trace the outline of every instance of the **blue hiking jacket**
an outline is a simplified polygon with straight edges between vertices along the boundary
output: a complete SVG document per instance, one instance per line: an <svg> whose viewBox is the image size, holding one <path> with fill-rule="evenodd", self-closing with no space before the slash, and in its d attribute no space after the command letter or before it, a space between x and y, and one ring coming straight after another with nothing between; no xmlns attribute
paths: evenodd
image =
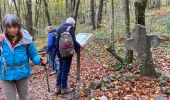
<svg viewBox="0 0 170 100"><path fill-rule="evenodd" d="M27 77L31 75L31 71L29 62L28 58L28 54L31 61L35 64L40 64L40 58L38 54L34 44L32 40L32 38L28 32L27 30L21 29L22 37L18 43L16 44L14 48L13 49L9 41L5 35L3 35L3 40L1 48L0 59L0 80L19 80ZM28 50L26 50L26 45L28 45Z"/></svg>
<svg viewBox="0 0 170 100"><path fill-rule="evenodd" d="M59 50L59 39L61 35L62 32L67 30L68 27L72 25L68 23L66 23L61 26L59 28L57 32L57 48L56 49L57 55L59 59L62 58L60 53ZM75 51L78 51L79 50L81 46L80 45L76 40L75 34L75 30L72 26L69 31L72 37L74 43L75 49Z"/></svg>
<svg viewBox="0 0 170 100"><path fill-rule="evenodd" d="M56 31L57 33L57 29L56 29L52 30L52 31L48 33L48 40L46 52L48 53L51 52L55 52L56 50L57 45L56 42L56 38L54 34Z"/></svg>

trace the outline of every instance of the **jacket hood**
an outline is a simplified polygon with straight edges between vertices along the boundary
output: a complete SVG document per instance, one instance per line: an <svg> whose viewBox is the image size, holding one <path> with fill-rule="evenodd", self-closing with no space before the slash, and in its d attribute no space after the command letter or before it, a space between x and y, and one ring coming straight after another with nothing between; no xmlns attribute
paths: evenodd
<svg viewBox="0 0 170 100"><path fill-rule="evenodd" d="M32 37L27 30L23 29L19 30L21 31L22 38L21 39L17 45L16 46L23 44L30 44L32 41ZM2 36L5 40L8 40L6 36L3 34ZM9 42L8 44L10 44ZM7 41L7 42L8 42L9 41Z"/></svg>
<svg viewBox="0 0 170 100"><path fill-rule="evenodd" d="M21 42L20 40L19 44L30 44L32 41L32 37L27 30L23 29L21 29L22 37Z"/></svg>

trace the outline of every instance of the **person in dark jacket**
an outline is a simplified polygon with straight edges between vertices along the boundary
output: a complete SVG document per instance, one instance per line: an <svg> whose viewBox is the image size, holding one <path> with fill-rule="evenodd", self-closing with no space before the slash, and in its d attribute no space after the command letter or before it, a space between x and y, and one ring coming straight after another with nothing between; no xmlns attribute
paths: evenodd
<svg viewBox="0 0 170 100"><path fill-rule="evenodd" d="M58 28L57 43L57 55L59 59L60 66L59 71L59 73L57 77L56 84L56 94L64 94L72 92L72 89L68 87L67 82L68 78L68 74L70 71L71 64L73 55L69 56L71 57L62 58L60 53L59 50L59 40L62 32L67 30L67 29L70 25L71 27L69 31L72 37L74 44L75 48L75 52L76 51L80 50L81 46L80 45L76 40L75 35L75 29L74 27L76 22L75 21L72 17L70 17L66 19L66 23L65 23Z"/></svg>
<svg viewBox="0 0 170 100"><path fill-rule="evenodd" d="M49 55L49 59L50 65L52 68L52 73L50 74L52 74L56 73L59 69L59 65L56 59L56 38L54 34L55 33L57 32L57 29L55 29L51 30L52 27L50 26L48 27L46 28L48 29L46 29L48 33L48 42L46 51Z"/></svg>

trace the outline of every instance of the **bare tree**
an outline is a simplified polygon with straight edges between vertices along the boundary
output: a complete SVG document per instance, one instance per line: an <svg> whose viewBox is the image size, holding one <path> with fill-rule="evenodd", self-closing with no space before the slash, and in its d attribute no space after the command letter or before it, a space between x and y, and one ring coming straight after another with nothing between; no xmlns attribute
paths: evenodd
<svg viewBox="0 0 170 100"><path fill-rule="evenodd" d="M148 0L138 0L134 3L135 9L136 23L136 24L140 24L145 26L145 12L147 1Z"/></svg>
<svg viewBox="0 0 170 100"><path fill-rule="evenodd" d="M35 11L36 15L35 13L35 19L34 23L35 21L34 25L36 29L33 30L37 33L38 32L37 27L38 27L38 23L40 15L41 4L41 0L36 0Z"/></svg>
<svg viewBox="0 0 170 100"><path fill-rule="evenodd" d="M65 0L65 14L68 18L69 14L69 1L67 0Z"/></svg>
<svg viewBox="0 0 170 100"><path fill-rule="evenodd" d="M124 0L125 10L125 27L126 33L126 37L129 38L131 37L130 30L130 20L129 7L129 0ZM129 50L127 50L126 59L127 64L128 63L132 63L133 59L133 51Z"/></svg>
<svg viewBox="0 0 170 100"><path fill-rule="evenodd" d="M25 25L26 25L26 23L27 19L26 21L27 13L26 4L25 0L22 0L21 4L23 9L21 9L22 11L21 10L22 14L21 19L25 19L26 20L22 20L22 24Z"/></svg>
<svg viewBox="0 0 170 100"><path fill-rule="evenodd" d="M77 0L75 9L74 10L74 18L77 22L78 11L79 11L80 0Z"/></svg>
<svg viewBox="0 0 170 100"><path fill-rule="evenodd" d="M112 47L114 52L115 52L114 41L114 0L111 0L110 7L110 32L111 36L110 40L111 44Z"/></svg>
<svg viewBox="0 0 170 100"><path fill-rule="evenodd" d="M13 0L13 4L14 3L17 14L17 15L20 20L19 10L16 3L16 0Z"/></svg>
<svg viewBox="0 0 170 100"><path fill-rule="evenodd" d="M110 31L111 29L110 33L111 35L109 48L108 46L107 50L110 54L111 53L122 65L124 63L124 59L116 53L115 49L114 38L114 0L111 0L110 5L111 10L110 15Z"/></svg>
<svg viewBox="0 0 170 100"><path fill-rule="evenodd" d="M161 4L160 5L161 1L159 0L148 0L147 3L147 8L151 9L154 8L160 8Z"/></svg>
<svg viewBox="0 0 170 100"><path fill-rule="evenodd" d="M99 28L102 20L102 16L103 8L103 0L100 0L99 7L98 15L97 24L98 29Z"/></svg>
<svg viewBox="0 0 170 100"><path fill-rule="evenodd" d="M48 9L48 4L46 0L43 0L45 8L45 13L48 23L49 27L51 24L52 26L51 21Z"/></svg>
<svg viewBox="0 0 170 100"><path fill-rule="evenodd" d="M20 13L21 15L21 7L22 3L21 5L21 0L18 0L18 13L19 17L21 17Z"/></svg>
<svg viewBox="0 0 170 100"><path fill-rule="evenodd" d="M77 0L65 0L65 9L66 11L65 12L66 12L66 15L68 18L70 16L74 17L75 16L75 12L74 12L76 8L76 4L78 4L79 7L79 2L80 2L80 0L78 0L78 1ZM76 1L77 1L77 2Z"/></svg>
<svg viewBox="0 0 170 100"><path fill-rule="evenodd" d="M2 15L1 5L0 8L0 22L1 32L3 32L2 23L2 18L1 13Z"/></svg>
<svg viewBox="0 0 170 100"><path fill-rule="evenodd" d="M91 10L91 21L93 28L94 31L96 28L95 21L95 17L94 4L94 0L91 0L90 6Z"/></svg>
<svg viewBox="0 0 170 100"><path fill-rule="evenodd" d="M27 11L26 22L27 27L29 32L30 32L31 36L35 37L34 36L33 28L32 25L33 27L32 16L32 0L26 0Z"/></svg>
<svg viewBox="0 0 170 100"><path fill-rule="evenodd" d="M2 1L4 2L3 7L4 5L4 10L3 8L4 11L4 15L6 12L6 3L5 5L6 1L7 0Z"/></svg>

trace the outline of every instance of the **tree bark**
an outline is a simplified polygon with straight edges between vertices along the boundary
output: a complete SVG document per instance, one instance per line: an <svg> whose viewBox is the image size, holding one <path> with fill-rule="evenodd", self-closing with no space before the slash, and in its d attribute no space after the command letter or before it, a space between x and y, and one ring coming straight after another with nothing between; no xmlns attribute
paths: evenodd
<svg viewBox="0 0 170 100"><path fill-rule="evenodd" d="M41 0L39 1L40 0L36 0L35 11L36 15L35 13L35 19L34 23L35 21L34 25L35 27L34 32L37 33L38 33L37 27L38 29L38 23L40 14L41 4Z"/></svg>
<svg viewBox="0 0 170 100"><path fill-rule="evenodd" d="M166 1L169 3L167 3L169 7L170 3L170 0Z"/></svg>
<svg viewBox="0 0 170 100"><path fill-rule="evenodd" d="M31 36L35 37L34 36L33 28L32 25L33 27L32 16L32 0L26 0L27 10L26 23L29 33L30 31Z"/></svg>
<svg viewBox="0 0 170 100"><path fill-rule="evenodd" d="M1 13L2 15L1 5L0 8L0 21L1 33L3 32L2 22L2 18Z"/></svg>
<svg viewBox="0 0 170 100"><path fill-rule="evenodd" d="M111 0L110 7L111 11L110 9L110 15L111 13L110 18L110 29L111 31L110 32L111 36L110 41L113 48L114 48L114 0ZM114 49L114 51L115 51L115 50Z"/></svg>
<svg viewBox="0 0 170 100"><path fill-rule="evenodd" d="M91 10L91 21L93 28L94 31L96 28L95 21L95 17L94 4L94 0L91 0L90 6Z"/></svg>
<svg viewBox="0 0 170 100"><path fill-rule="evenodd" d="M100 0L99 9L98 14L97 27L98 28L99 28L102 20L102 16L103 8L103 0Z"/></svg>
<svg viewBox="0 0 170 100"><path fill-rule="evenodd" d="M68 5L68 0L65 0L65 14L67 18L69 15L69 11L68 7L69 3Z"/></svg>
<svg viewBox="0 0 170 100"><path fill-rule="evenodd" d="M81 1L77 0L79 1L75 0L71 0L70 5L71 5L70 12L73 12L74 10L76 5L76 1L79 2ZM74 15L73 14L73 16L74 16Z"/></svg>
<svg viewBox="0 0 170 100"><path fill-rule="evenodd" d="M80 2L80 0L77 0L76 5L74 12L75 12L74 17L75 21L77 21L78 14Z"/></svg>
<svg viewBox="0 0 170 100"><path fill-rule="evenodd" d="M148 0L137 0L137 2L136 0L134 4L135 8L135 12L136 20L136 24L140 24L145 26L145 12L147 1Z"/></svg>
<svg viewBox="0 0 170 100"><path fill-rule="evenodd" d="M43 0L45 8L45 13L48 23L49 27L50 26L52 25L49 13L48 8L48 2L47 4L46 0Z"/></svg>
<svg viewBox="0 0 170 100"><path fill-rule="evenodd" d="M5 5L6 1L7 0L2 1L4 2L3 7L4 7L3 11L4 9L4 15L6 12L6 3Z"/></svg>
<svg viewBox="0 0 170 100"><path fill-rule="evenodd" d="M18 18L20 19L19 11L16 3L16 0L13 0L13 4L14 3L17 14Z"/></svg>
<svg viewBox="0 0 170 100"><path fill-rule="evenodd" d="M130 30L130 20L129 7L129 0L124 0L125 10L125 27L126 33L126 37L129 38L131 37ZM126 61L128 64L133 62L133 51L129 50L127 50L126 57Z"/></svg>
<svg viewBox="0 0 170 100"><path fill-rule="evenodd" d="M21 18L21 0L18 0L18 13L20 20Z"/></svg>
<svg viewBox="0 0 170 100"><path fill-rule="evenodd" d="M116 53L115 49L114 38L114 0L111 0L110 7L111 11L110 9L110 33L111 35L110 40L110 44L108 48L107 49L108 52L113 55L116 59L117 60L122 64L124 63L124 59Z"/></svg>
<svg viewBox="0 0 170 100"><path fill-rule="evenodd" d="M38 21L40 12L41 6L40 7L41 3L41 0L40 1L39 3L36 3L35 8L35 14L36 12L35 17L35 24L34 24L37 29L38 23ZM38 2L37 0L35 1Z"/></svg>
<svg viewBox="0 0 170 100"><path fill-rule="evenodd" d="M22 0L21 4L22 3L21 5L23 6L20 8L23 8L21 12L22 12L22 14L21 19L25 19L26 20L22 20L22 24L25 25L26 25L27 21L26 19L27 17L27 11L26 6L27 6L25 2L27 1Z"/></svg>

